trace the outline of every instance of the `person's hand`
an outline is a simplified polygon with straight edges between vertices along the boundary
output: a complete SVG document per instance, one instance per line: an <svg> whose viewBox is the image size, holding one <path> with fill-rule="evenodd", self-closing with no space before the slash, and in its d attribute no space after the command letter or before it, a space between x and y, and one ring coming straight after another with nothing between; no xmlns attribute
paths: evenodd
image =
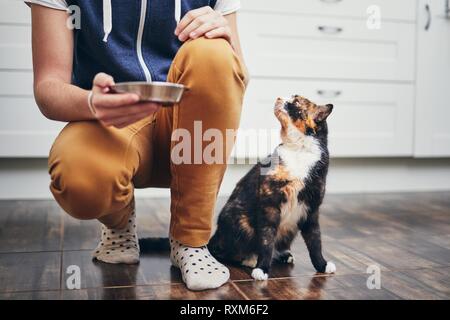
<svg viewBox="0 0 450 320"><path fill-rule="evenodd" d="M106 126L113 126L117 128L123 128L138 121L143 118L157 112L161 105L156 103L147 103L139 102L139 96L133 93L113 94L109 93L110 87L115 84L112 77L104 73L100 73L95 76L93 82L92 95L90 101L96 119Z"/></svg>
<svg viewBox="0 0 450 320"><path fill-rule="evenodd" d="M214 11L210 6L206 6L187 12L178 24L175 30L175 34L179 40L183 42L189 39L195 39L202 36L212 39L213 38L223 38L231 43L231 31L227 19L224 18L221 13Z"/></svg>

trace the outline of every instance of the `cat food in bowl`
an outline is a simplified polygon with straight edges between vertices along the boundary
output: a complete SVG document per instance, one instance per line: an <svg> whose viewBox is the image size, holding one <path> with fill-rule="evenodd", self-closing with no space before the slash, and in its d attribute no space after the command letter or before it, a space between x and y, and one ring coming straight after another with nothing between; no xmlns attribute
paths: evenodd
<svg viewBox="0 0 450 320"><path fill-rule="evenodd" d="M155 102L160 103L164 106L170 106L180 102L183 94L187 89L184 85L166 82L123 82L113 85L111 88L113 93L135 93L139 95L141 101Z"/></svg>

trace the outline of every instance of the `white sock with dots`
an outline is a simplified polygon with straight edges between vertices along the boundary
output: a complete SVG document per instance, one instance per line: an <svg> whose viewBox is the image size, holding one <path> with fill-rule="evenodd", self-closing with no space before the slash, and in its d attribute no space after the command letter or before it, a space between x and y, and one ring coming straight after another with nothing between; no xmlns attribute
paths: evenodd
<svg viewBox="0 0 450 320"><path fill-rule="evenodd" d="M92 254L96 259L108 263L119 264L117 263L132 264L139 262L139 247L136 230L135 212L133 209L125 228L121 229L109 229L104 225L102 223L101 232L101 240L99 244Z"/></svg>
<svg viewBox="0 0 450 320"><path fill-rule="evenodd" d="M217 288L227 282L230 276L229 270L222 264L217 261L210 253L206 246L195 248L197 247L189 247L182 244L175 240L171 239L170 241L171 249L171 260L173 265L181 270L182 278L189 290L201 290Z"/></svg>

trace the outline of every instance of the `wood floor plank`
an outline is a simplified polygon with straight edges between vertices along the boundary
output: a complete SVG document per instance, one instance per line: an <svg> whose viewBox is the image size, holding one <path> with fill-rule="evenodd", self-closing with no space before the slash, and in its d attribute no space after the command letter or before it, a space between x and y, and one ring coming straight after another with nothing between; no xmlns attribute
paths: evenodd
<svg viewBox="0 0 450 320"><path fill-rule="evenodd" d="M45 251L55 251L60 250L61 244L61 226L62 212L54 201L24 201L4 200L0 202L0 252L22 252Z"/></svg>
<svg viewBox="0 0 450 320"><path fill-rule="evenodd" d="M92 300L242 300L243 298L240 294L231 284L227 284L215 290L197 291L190 291L182 284L168 284L166 285L143 286L119 288L102 288L75 290L66 290L62 292L62 298L68 300L83 300L87 299Z"/></svg>
<svg viewBox="0 0 450 320"><path fill-rule="evenodd" d="M65 213L64 218L63 250L93 250L97 245L100 238L100 233L101 227L100 223L96 220L78 220L73 218Z"/></svg>
<svg viewBox="0 0 450 320"><path fill-rule="evenodd" d="M390 272L382 274L382 287L388 290L403 299L416 299L425 300L446 299L450 298L448 294L443 294L427 284L423 282L419 281L414 277L407 274L408 271L404 271L400 272Z"/></svg>
<svg viewBox="0 0 450 320"><path fill-rule="evenodd" d="M109 264L92 260L91 252L87 250L85 251L67 251L63 252L63 267L62 265L63 274L61 286L61 289L67 289L66 282L70 275L67 272L68 267L73 265L80 267L80 272L81 288L91 288L117 286L130 286L147 284L141 271L141 265L133 265ZM154 274L156 274L158 270L153 270Z"/></svg>
<svg viewBox="0 0 450 320"><path fill-rule="evenodd" d="M397 234L389 235L383 236L383 241L388 243L392 246L413 254L437 264L443 266L450 266L450 249L449 249L428 241L428 237L423 237L422 235L412 234L408 234L400 236Z"/></svg>
<svg viewBox="0 0 450 320"><path fill-rule="evenodd" d="M382 288L378 290L377 289L371 290L355 287L339 289L334 289L326 291L323 298L325 300L397 300L400 298L389 291Z"/></svg>
<svg viewBox="0 0 450 320"><path fill-rule="evenodd" d="M60 272L61 252L34 252L32 253L10 253L0 254L0 292L9 292L41 290L52 290L59 289L60 285Z"/></svg>
<svg viewBox="0 0 450 320"><path fill-rule="evenodd" d="M431 288L434 292L439 294L442 298L446 299L450 299L450 267L443 268L423 269L400 271L402 273L415 280L419 282L426 287Z"/></svg>
<svg viewBox="0 0 450 320"><path fill-rule="evenodd" d="M234 282L245 295L252 300L295 300L318 299L322 299L326 291L339 288L343 288L341 284L332 276L321 276L319 277L300 277L284 279L275 279L264 281L242 281Z"/></svg>
<svg viewBox="0 0 450 320"><path fill-rule="evenodd" d="M390 269L406 269L439 267L439 264L424 258L412 252L402 249L383 241L382 237L375 236L377 237L368 237L364 239L355 238L355 239L345 239L345 245L363 254L368 256L381 266L385 266Z"/></svg>
<svg viewBox="0 0 450 320"><path fill-rule="evenodd" d="M61 298L61 292L59 291L28 291L24 292L18 292L0 293L0 300L60 300Z"/></svg>

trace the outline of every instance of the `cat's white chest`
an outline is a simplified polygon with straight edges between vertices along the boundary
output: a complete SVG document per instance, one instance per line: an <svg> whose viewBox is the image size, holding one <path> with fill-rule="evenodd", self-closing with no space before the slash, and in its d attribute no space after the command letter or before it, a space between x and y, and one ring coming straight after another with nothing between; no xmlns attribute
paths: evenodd
<svg viewBox="0 0 450 320"><path fill-rule="evenodd" d="M297 230L297 226L298 222L306 217L308 208L304 203L298 202L298 194L304 187L305 181L309 176L312 169L321 158L321 149L319 144L314 138L305 136L303 140L297 145L282 145L277 148L278 155L283 164L283 166L288 172L291 178L299 180L299 183L294 183L294 189L289 192L290 196L281 208L281 218L278 235L280 238L286 232Z"/></svg>
<svg viewBox="0 0 450 320"><path fill-rule="evenodd" d="M304 136L298 144L292 145L280 145L277 149L278 155L283 163L284 168L288 171L292 178L296 178L303 182L309 175L311 170L321 158L322 151L319 142L314 138L310 136Z"/></svg>

